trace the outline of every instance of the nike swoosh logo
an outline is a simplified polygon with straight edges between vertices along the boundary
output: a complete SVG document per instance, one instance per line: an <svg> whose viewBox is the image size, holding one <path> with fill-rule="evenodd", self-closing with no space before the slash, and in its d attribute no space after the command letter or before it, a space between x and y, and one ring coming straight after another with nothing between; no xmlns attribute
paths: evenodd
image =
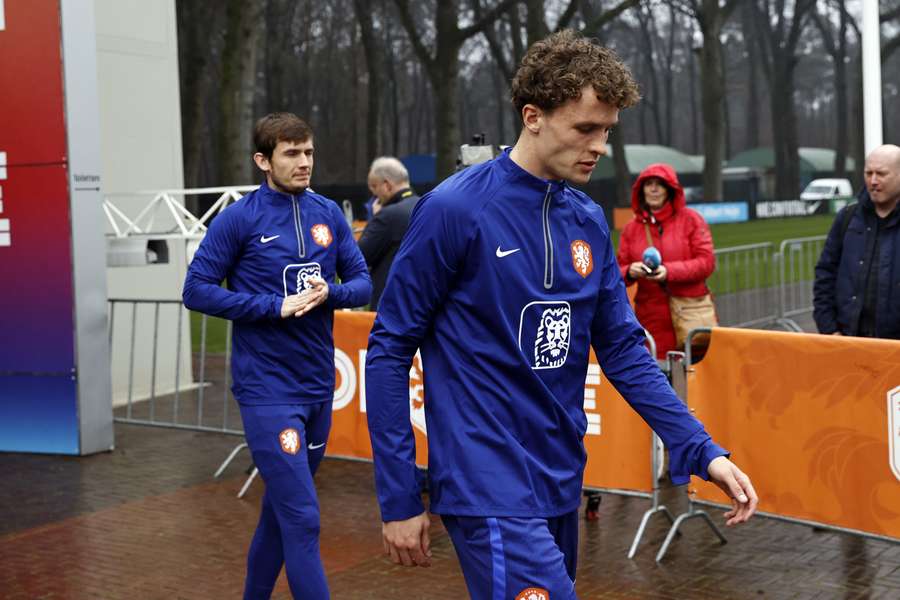
<svg viewBox="0 0 900 600"><path fill-rule="evenodd" d="M260 243L265 244L281 236L279 235L273 235L275 236L271 236L265 237L267 236L261 236L260 239Z"/></svg>
<svg viewBox="0 0 900 600"><path fill-rule="evenodd" d="M521 248L516 248L509 250L503 251L499 245L496 251L496 255L498 258L502 258L519 251Z"/></svg>
<svg viewBox="0 0 900 600"><path fill-rule="evenodd" d="M324 441L323 443L317 444L309 444L308 447L309 450L315 450L320 448L324 446L325 445Z"/></svg>

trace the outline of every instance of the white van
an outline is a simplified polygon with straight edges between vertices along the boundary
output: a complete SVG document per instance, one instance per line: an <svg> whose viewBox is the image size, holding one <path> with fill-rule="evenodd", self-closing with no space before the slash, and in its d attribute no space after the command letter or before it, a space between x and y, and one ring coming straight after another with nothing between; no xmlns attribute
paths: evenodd
<svg viewBox="0 0 900 600"><path fill-rule="evenodd" d="M806 201L848 199L853 198L853 193L850 181L846 179L817 179L810 182L800 195L800 199Z"/></svg>

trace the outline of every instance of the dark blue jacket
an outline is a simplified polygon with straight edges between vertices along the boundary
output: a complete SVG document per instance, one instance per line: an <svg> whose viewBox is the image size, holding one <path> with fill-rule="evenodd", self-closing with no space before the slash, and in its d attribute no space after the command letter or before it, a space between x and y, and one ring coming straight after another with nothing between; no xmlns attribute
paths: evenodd
<svg viewBox="0 0 900 600"><path fill-rule="evenodd" d="M820 333L829 334L839 331L846 335L857 335L864 300L867 275L874 251L877 216L867 190L863 189L858 196L858 205L845 229L843 222L849 207L845 207L836 217L827 237L822 253L815 270L814 297L814 319ZM883 338L900 339L900 204L883 225L878 261L876 313L876 337Z"/></svg>
<svg viewBox="0 0 900 600"><path fill-rule="evenodd" d="M293 196L274 191L265 184L223 211L212 222L189 267L183 290L183 300L187 308L233 321L232 391L240 404L301 404L332 399L335 383L333 331L333 309L365 305L371 295L371 282L365 263L343 214L336 203L309 190ZM281 318L281 305L285 296L298 293L306 288L307 278L318 275L329 283L329 296L325 303L300 318ZM227 279L227 289L219 285Z"/></svg>
<svg viewBox="0 0 900 600"><path fill-rule="evenodd" d="M358 242L359 247L370 269L373 285L373 290L370 303L371 310L377 310L394 257L408 228L412 211L419 198L412 190L406 189L397 194L375 215L368 222Z"/></svg>
<svg viewBox="0 0 900 600"><path fill-rule="evenodd" d="M686 483L691 473L705 475L709 461L724 454L677 397L644 345L645 334L632 312L617 265L602 209L584 194L561 182L536 178L514 163L506 152L494 160L462 170L419 200L392 268L369 341L366 365L367 414L374 455L377 493L384 522L405 519L424 511L415 477L414 438L410 421L410 365L420 347L424 381L431 510L439 514L509 517L556 517L579 507L586 456L583 440L588 426L584 408L589 350L593 347L605 375L662 438L670 451L670 467L675 483Z"/></svg>

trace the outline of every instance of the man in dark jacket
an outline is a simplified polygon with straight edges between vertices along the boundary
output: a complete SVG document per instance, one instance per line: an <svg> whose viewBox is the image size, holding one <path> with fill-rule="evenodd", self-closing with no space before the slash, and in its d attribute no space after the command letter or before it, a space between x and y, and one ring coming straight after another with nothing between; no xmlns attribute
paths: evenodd
<svg viewBox="0 0 900 600"><path fill-rule="evenodd" d="M379 157L374 160L370 168L368 179L369 190L376 199L373 208L374 215L363 232L358 243L370 271L373 283L373 289L370 306L373 310L377 310L381 295L386 283L390 268L401 241L408 227L412 210L419 198L410 188L408 171L398 159L391 157Z"/></svg>
<svg viewBox="0 0 900 600"><path fill-rule="evenodd" d="M841 209L833 223L815 271L814 296L814 316L819 333L900 339L900 205L900 146L885 144L872 151L866 159L864 175L866 187L858 194L858 202Z"/></svg>

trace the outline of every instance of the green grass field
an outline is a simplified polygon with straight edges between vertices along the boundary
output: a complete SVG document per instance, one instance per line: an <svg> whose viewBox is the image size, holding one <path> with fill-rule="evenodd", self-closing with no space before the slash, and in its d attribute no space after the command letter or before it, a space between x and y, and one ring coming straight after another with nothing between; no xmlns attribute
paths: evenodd
<svg viewBox="0 0 900 600"><path fill-rule="evenodd" d="M776 250L783 239L808 237L826 234L834 218L834 215L816 215L809 217L800 217L751 221L744 223L720 224L711 226L715 248L720 249L765 242L772 242ZM207 353L225 353L226 329L226 321L209 316L207 327ZM754 287L754 283L751 279L733 278L729 277L727 281L717 282L717 293L726 293ZM192 346L194 351L198 352L200 348L202 315L198 313L191 313ZM808 266L797 271L792 279L799 280L812 278ZM618 248L619 232L613 231L613 244Z"/></svg>
<svg viewBox="0 0 900 600"><path fill-rule="evenodd" d="M808 237L827 234L834 217L833 215L815 215L808 217L796 217L758 220L741 223L716 224L710 226L714 242L714 246L718 249L765 242L772 242L777 248L783 239ZM618 249L619 231L613 231L613 245Z"/></svg>
<svg viewBox="0 0 900 600"><path fill-rule="evenodd" d="M207 330L206 334L207 352L213 354L220 354L225 353L227 324L226 320L215 317L207 317ZM203 316L201 313L191 312L191 332L192 348L195 353L200 351L202 336L202 324Z"/></svg>

